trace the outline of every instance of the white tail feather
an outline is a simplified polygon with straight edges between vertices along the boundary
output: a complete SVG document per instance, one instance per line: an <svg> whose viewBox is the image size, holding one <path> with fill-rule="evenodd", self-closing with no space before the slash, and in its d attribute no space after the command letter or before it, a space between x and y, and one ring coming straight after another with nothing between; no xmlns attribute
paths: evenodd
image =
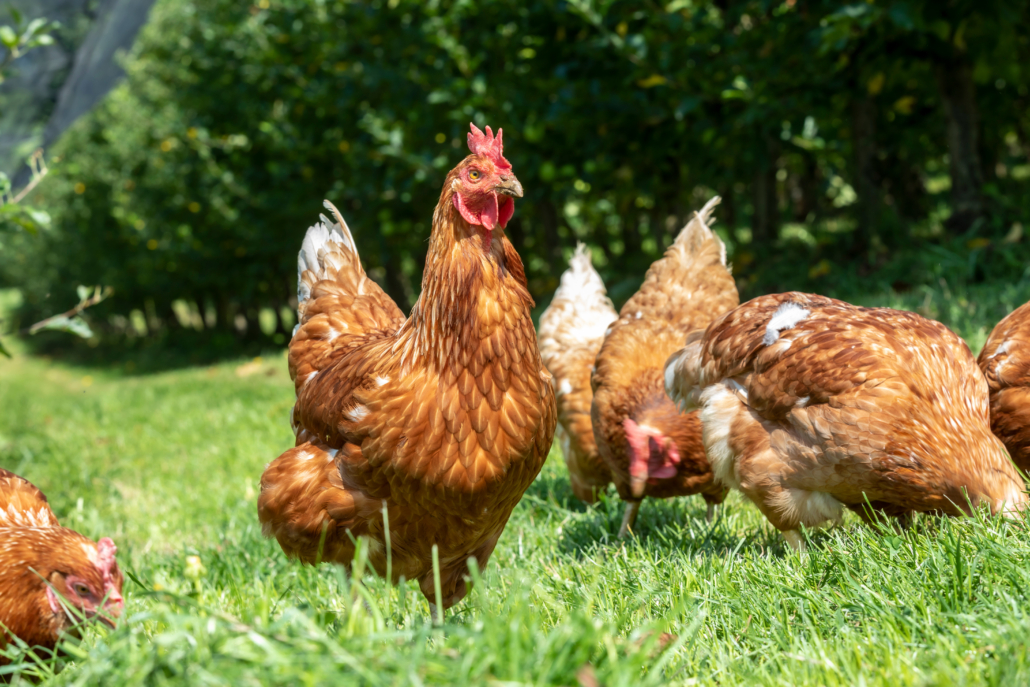
<svg viewBox="0 0 1030 687"><path fill-rule="evenodd" d="M360 262L353 237L346 222L336 207L326 199L323 204L332 214L336 222L330 221L324 214L320 214L320 222L310 227L307 231L298 256L298 303L302 305L310 298L311 286L317 280L328 278L327 266L339 270L342 265L338 264L339 254L330 255L324 250L328 243L335 243L353 254L353 263L361 270ZM303 275L305 271L310 271L315 278L304 281Z"/></svg>
<svg viewBox="0 0 1030 687"><path fill-rule="evenodd" d="M548 309L541 315L539 331L541 350L546 352L562 350L570 344L583 344L603 337L605 330L617 317L600 276L593 267L589 248L584 243L579 243L566 271L562 274L559 286Z"/></svg>
<svg viewBox="0 0 1030 687"><path fill-rule="evenodd" d="M710 225L714 224L713 212L715 207L721 202L720 196L713 196L690 220L684 227L674 241L673 245L686 249L691 254L696 253L706 240L712 239L718 244L720 251L721 264L726 265L726 247L715 233L710 229Z"/></svg>

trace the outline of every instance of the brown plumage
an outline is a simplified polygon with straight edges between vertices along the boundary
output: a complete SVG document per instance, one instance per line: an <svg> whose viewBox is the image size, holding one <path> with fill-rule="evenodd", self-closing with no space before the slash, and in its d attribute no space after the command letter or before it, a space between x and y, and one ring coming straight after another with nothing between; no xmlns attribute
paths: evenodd
<svg viewBox="0 0 1030 687"><path fill-rule="evenodd" d="M713 481L711 469L702 446L697 414L682 414L664 393L663 366L669 355L681 347L688 332L706 327L713 319L739 304L736 286L726 265L724 245L708 227L713 207L720 201L716 196L690 221L662 257L651 266L640 289L621 309L619 318L610 328L597 358L593 382L592 422L599 453L609 467L621 498L628 503L620 535L625 535L633 523L642 498L702 494L710 507L722 501L726 489Z"/></svg>
<svg viewBox="0 0 1030 687"><path fill-rule="evenodd" d="M796 529L839 518L845 506L868 518L867 506L886 515L903 516L914 510L956 515L968 512L970 504L989 503L993 512L1019 510L1026 505L1024 486L999 440L990 432L987 387L966 344L945 326L912 313L882 308L863 308L820 296L796 292L759 297L726 314L670 358L665 374L670 395L687 408L700 407L706 448L719 481L744 492L795 547L802 543Z"/></svg>
<svg viewBox="0 0 1030 687"><path fill-rule="evenodd" d="M51 509L45 495L34 485L20 476L0 468L0 527L58 527L58 521Z"/></svg>
<svg viewBox="0 0 1030 687"><path fill-rule="evenodd" d="M991 426L994 433L1004 443L1016 465L1024 472L1030 471L1030 302L1014 310L995 327L980 353L977 362L986 378L990 395Z"/></svg>
<svg viewBox="0 0 1030 687"><path fill-rule="evenodd" d="M549 376L541 362L530 312L532 305L520 258L503 232L521 188L500 150L501 133L484 136L472 127L470 155L448 174L434 216L421 296L406 320L391 299L365 275L346 224L332 205L336 224L326 219L308 231L300 257L299 326L290 345L290 367L298 393L293 418L297 444L269 465L262 477L258 512L266 535L275 536L288 556L313 564L320 560L349 565L355 553L355 537L369 537L369 563L383 576L390 560L392 578L416 579L426 598L435 601L431 547L438 545L444 608L464 598L469 557L485 566L516 503L539 472L553 439L556 410ZM388 534L381 514L385 507L389 523Z"/></svg>
<svg viewBox="0 0 1030 687"><path fill-rule="evenodd" d="M96 543L72 530L60 527L42 492L26 480L0 468L0 625L0 650L7 646L13 635L25 643L52 651L63 633L77 634L82 620L97 617L112 626L123 610L122 587L123 578L115 560L116 547L108 537ZM0 657L0 665L8 662Z"/></svg>
<svg viewBox="0 0 1030 687"><path fill-rule="evenodd" d="M556 394L559 424L556 433L569 471L571 487L575 497L592 504L611 482L611 471L599 456L591 422L590 411L593 394L590 384L591 372L607 328L618 316L606 294L603 282L592 266L589 249L580 243L549 306L540 317L538 329L539 344L542 360L552 375Z"/></svg>

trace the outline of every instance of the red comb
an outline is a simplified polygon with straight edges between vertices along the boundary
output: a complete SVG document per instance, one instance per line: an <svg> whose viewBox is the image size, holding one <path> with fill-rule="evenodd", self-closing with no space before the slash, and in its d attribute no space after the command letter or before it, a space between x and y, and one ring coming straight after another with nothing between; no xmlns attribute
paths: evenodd
<svg viewBox="0 0 1030 687"><path fill-rule="evenodd" d="M470 122L471 133L468 134L468 145L471 152L488 158L498 167L504 169L510 169L511 165L503 156L502 128L498 130L495 137L490 127L486 126L486 134Z"/></svg>
<svg viewBox="0 0 1030 687"><path fill-rule="evenodd" d="M106 537L99 540L97 547L97 568L101 573L104 583L107 584L113 580L117 548L113 541Z"/></svg>

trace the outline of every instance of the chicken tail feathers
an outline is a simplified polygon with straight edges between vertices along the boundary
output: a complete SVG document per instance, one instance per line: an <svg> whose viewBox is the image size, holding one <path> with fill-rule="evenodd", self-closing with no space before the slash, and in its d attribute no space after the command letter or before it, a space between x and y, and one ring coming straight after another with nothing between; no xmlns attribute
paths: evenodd
<svg viewBox="0 0 1030 687"><path fill-rule="evenodd" d="M578 300L585 299L591 303L598 302L610 304L603 281L593 266L590 250L586 244L579 242L574 254L569 263L569 267L562 275L559 287L555 294L555 298L561 297Z"/></svg>
<svg viewBox="0 0 1030 687"><path fill-rule="evenodd" d="M721 201L720 196L714 196L698 211L694 215L678 235L670 249L677 249L682 256L695 262L700 258L705 257L709 258L704 262L699 262L699 266L707 264L714 264L714 258L718 259L720 265L727 266L726 248L720 238L710 229L710 225L714 223L713 213L714 209ZM705 251L710 245L715 251Z"/></svg>
<svg viewBox="0 0 1030 687"><path fill-rule="evenodd" d="M329 367L355 337L365 337L375 332L395 332L404 321L403 314L391 298L364 271L349 227L334 205L326 200L326 206L336 221L331 221L322 214L321 221L307 230L298 258L298 321L290 345L290 371L298 389L315 373Z"/></svg>
<svg viewBox="0 0 1030 687"><path fill-rule="evenodd" d="M301 325L306 321L305 315L308 303L312 300L315 285L322 281L334 282L353 293L359 292L363 281L367 280L351 231L339 211L329 200L323 202L333 216L335 222L328 219L324 214L320 215L320 222L310 227L307 231L298 256L298 308Z"/></svg>
<svg viewBox="0 0 1030 687"><path fill-rule="evenodd" d="M539 345L545 364L551 368L556 359L571 346L586 345L598 348L609 325L618 317L608 296L602 279L592 265L590 250L585 244L579 243L566 271L562 274L559 286L547 310L541 315L538 336Z"/></svg>

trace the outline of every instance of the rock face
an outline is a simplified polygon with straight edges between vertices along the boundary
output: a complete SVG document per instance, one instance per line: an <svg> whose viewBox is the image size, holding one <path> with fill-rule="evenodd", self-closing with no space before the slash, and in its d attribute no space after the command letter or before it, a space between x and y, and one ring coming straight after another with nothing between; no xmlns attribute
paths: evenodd
<svg viewBox="0 0 1030 687"><path fill-rule="evenodd" d="M20 177L27 172L22 160L37 147L50 145L78 118L98 103L124 74L116 59L117 52L131 49L139 29L145 24L154 0L101 0L97 4L86 0L15 0L13 4L23 15L26 21L39 17L60 22L61 28L54 33L54 45L34 49L13 63L7 79L0 89L0 170ZM10 23L9 11L0 9L0 24Z"/></svg>

